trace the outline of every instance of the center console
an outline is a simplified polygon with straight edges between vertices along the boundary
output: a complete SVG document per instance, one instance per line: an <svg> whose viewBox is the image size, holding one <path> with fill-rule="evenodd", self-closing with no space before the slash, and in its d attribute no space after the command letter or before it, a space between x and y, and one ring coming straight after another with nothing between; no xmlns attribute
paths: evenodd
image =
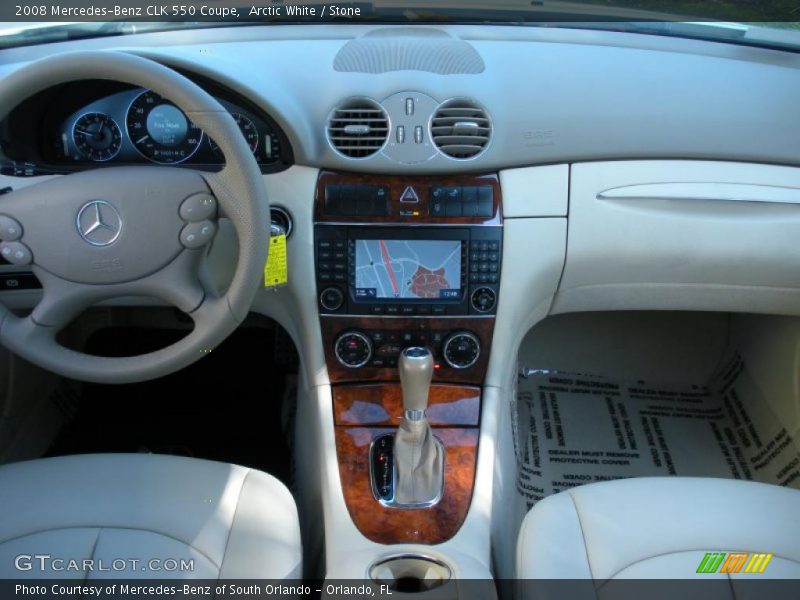
<svg viewBox="0 0 800 600"><path fill-rule="evenodd" d="M315 261L318 301L327 362L332 382L397 380L396 370L399 353L404 347L415 345L430 347L436 359L435 381L482 384L487 362L499 292L502 251L501 197L497 177L493 175L449 178L421 177L379 177L325 173L319 177L315 215Z"/></svg>
<svg viewBox="0 0 800 600"><path fill-rule="evenodd" d="M328 372L333 388L335 435L341 482L347 508L357 528L370 540L384 544L408 543L437 544L452 538L464 521L470 505L475 474L479 434L481 386L485 378L499 297L503 245L501 191L496 174L449 177L395 177L321 172L317 183L315 209L315 266L319 314ZM441 494L414 506L397 501L390 466L394 460L392 440L399 444L398 425L411 418L400 399L406 396L399 382L398 363L407 359L409 347L425 348L433 366L425 411L420 411L437 442L429 447L438 450L442 476Z"/></svg>

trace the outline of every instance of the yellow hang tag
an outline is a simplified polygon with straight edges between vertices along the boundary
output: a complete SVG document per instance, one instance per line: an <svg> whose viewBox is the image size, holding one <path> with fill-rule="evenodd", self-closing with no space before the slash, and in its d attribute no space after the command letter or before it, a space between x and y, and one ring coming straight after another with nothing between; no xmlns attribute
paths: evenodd
<svg viewBox="0 0 800 600"><path fill-rule="evenodd" d="M287 254L286 243L286 234L282 234L270 237L268 258L264 268L264 287L274 287L288 284Z"/></svg>

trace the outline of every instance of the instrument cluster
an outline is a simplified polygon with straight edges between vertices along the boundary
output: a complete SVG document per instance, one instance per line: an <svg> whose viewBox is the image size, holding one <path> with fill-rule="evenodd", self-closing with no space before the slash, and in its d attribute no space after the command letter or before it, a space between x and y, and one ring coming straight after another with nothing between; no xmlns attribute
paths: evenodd
<svg viewBox="0 0 800 600"><path fill-rule="evenodd" d="M96 163L130 164L148 161L156 164L173 165L185 163L195 166L206 165L222 165L224 157L218 145L186 116L174 103L152 91L140 88L116 93L85 105L65 119L52 140L52 147L58 162L75 164ZM268 116L244 108L224 99L217 99L230 112L259 164L267 167L288 162L284 146L288 146L285 136Z"/></svg>

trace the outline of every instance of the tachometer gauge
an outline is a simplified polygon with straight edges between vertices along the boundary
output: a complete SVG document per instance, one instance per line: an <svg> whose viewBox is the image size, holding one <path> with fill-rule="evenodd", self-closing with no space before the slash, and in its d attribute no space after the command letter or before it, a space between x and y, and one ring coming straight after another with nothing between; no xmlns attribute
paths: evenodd
<svg viewBox="0 0 800 600"><path fill-rule="evenodd" d="M257 128L251 119L240 113L234 112L230 112L252 152L255 156L259 143L259 136ZM209 140L212 150L219 155L223 154L218 145L210 137Z"/></svg>
<svg viewBox="0 0 800 600"><path fill-rule="evenodd" d="M104 113L91 112L82 115L76 121L73 127L72 133L74 144L81 156L95 162L101 162L110 160L119 152L122 140L121 130L115 121Z"/></svg>
<svg viewBox="0 0 800 600"><path fill-rule="evenodd" d="M126 123L128 134L133 144L141 154L152 161L166 164L182 162L191 157L197 150L202 142L203 134L202 130L193 124L178 107L154 92L146 90L133 101L128 111Z"/></svg>

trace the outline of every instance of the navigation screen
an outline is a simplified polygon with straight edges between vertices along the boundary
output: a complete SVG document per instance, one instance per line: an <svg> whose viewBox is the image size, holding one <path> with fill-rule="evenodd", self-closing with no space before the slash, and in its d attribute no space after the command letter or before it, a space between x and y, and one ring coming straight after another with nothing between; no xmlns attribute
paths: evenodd
<svg viewBox="0 0 800 600"><path fill-rule="evenodd" d="M461 240L357 240L355 256L355 293L358 300L403 298L408 299L460 299L461 249Z"/></svg>

